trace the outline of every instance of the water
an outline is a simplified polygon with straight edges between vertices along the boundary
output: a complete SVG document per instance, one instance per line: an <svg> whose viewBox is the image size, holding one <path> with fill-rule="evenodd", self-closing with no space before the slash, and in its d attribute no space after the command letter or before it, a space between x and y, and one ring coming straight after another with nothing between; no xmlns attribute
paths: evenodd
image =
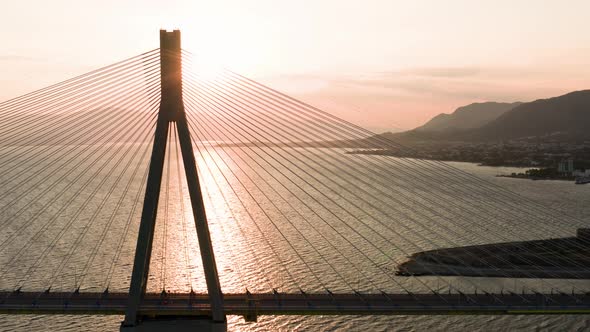
<svg viewBox="0 0 590 332"><path fill-rule="evenodd" d="M384 289L395 292L406 288L416 291L426 291L430 288L445 290L450 286L467 291L475 288L491 291L511 288L532 287L549 290L549 286L587 288L588 281L553 280L545 284L537 280L506 280L491 278L419 278L396 277L384 273L379 263L387 263L386 270L391 271L411 253L434 248L507 240L570 236L590 218L590 187L561 181L534 181L494 177L519 170L512 168L482 167L466 163L451 163L456 167L538 202L538 215L545 215L544 207L566 212L582 222L567 217L542 220L526 217L524 213L504 214L497 205L489 206L483 193L460 191L460 183L435 182L438 175L406 162L393 163L391 157L375 157L388 164L393 175L386 184L370 171L370 157L342 155L341 151L331 152L343 162L336 165L319 160L310 151L299 151L308 159L287 178L281 165L286 159L275 159L256 166L244 151L237 152L201 149L202 153L197 155L223 292L267 291L275 287L282 291L296 291L301 284L307 291L322 291L324 286L334 291L350 291L349 286L368 292ZM100 180L109 167L90 166L100 175L77 178L71 174L28 207L21 202L2 213L3 220L24 206L28 209L3 233L2 242L23 227L22 241L13 241L0 257L4 265L30 239L35 239L30 252L12 264L18 267L1 278L2 289L8 289L23 280L23 272L30 272L23 289L39 289L51 281L53 289L71 290L73 285L80 285L82 291L101 291L107 284L111 290L127 290L140 212L130 214L136 194L140 193L146 158L137 156L125 172L122 164L114 165L115 172L130 180L117 183L115 176L101 187ZM241 317L229 317L229 329L237 331L320 331L343 330L363 331L462 330L588 330L590 321L584 316L399 316L384 317L260 316L258 323L245 323ZM185 183L177 181L178 169L173 148L164 177L164 186L154 243L148 290L158 292L164 287L170 291L206 291L191 214ZM76 331L117 331L122 316L7 316L0 316L0 330ZM337 176L358 167L364 162L366 174L359 179ZM66 189L63 197L56 194L70 183L78 184L86 178L90 184L77 194L75 188ZM42 264L32 272L27 268L49 247ZM69 200L67 193L71 193L72 204L63 212L57 208ZM6 204L20 192L16 189L0 201ZM323 164L325 169L316 172L309 159ZM43 225L54 216L61 216L44 230ZM485 221L472 211L486 210ZM362 248L362 253L352 248L345 238ZM49 157L31 161L42 164L51 162ZM119 201L121 211L110 217ZM83 202L94 195L102 199L91 199L86 207ZM0 178L14 184L19 178ZM301 188L314 193L310 196L302 195ZM67 170L56 168L55 178ZM130 175L134 165L138 165L137 175ZM306 183L293 174L313 180ZM488 232L473 230L493 226ZM76 240L83 244L71 251ZM452 204L442 205L449 198L453 198ZM106 188L115 188L109 197ZM335 236L333 227L344 236ZM360 268L351 270L349 262ZM354 199L359 194L366 200ZM106 206L99 209L103 198ZM282 188L279 183L290 183Z"/></svg>

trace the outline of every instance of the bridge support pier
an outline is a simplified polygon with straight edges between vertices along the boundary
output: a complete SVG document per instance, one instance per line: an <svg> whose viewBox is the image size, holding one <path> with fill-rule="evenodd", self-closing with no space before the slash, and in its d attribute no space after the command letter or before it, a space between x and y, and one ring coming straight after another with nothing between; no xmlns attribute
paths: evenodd
<svg viewBox="0 0 590 332"><path fill-rule="evenodd" d="M209 316L199 317L185 317L163 316L151 317L143 317L136 325L130 326L121 326L120 332L159 332L163 331L186 332L193 332L197 331L210 332L227 332L227 326L226 322L215 322Z"/></svg>

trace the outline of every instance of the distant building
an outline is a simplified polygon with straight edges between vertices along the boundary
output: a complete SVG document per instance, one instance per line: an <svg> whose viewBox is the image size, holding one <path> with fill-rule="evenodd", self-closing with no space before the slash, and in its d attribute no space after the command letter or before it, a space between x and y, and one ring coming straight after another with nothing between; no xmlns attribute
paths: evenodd
<svg viewBox="0 0 590 332"><path fill-rule="evenodd" d="M573 176L578 177L590 177L590 169L586 169L584 170L574 170L572 173Z"/></svg>
<svg viewBox="0 0 590 332"><path fill-rule="evenodd" d="M563 174L573 174L574 170L574 163L573 159L569 158L570 159L563 160L558 163L558 167L557 169L558 173Z"/></svg>

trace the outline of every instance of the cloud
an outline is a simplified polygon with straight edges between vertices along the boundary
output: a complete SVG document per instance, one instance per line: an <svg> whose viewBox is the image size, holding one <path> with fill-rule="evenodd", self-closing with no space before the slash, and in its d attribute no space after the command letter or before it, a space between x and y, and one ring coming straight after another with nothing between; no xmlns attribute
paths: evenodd
<svg viewBox="0 0 590 332"><path fill-rule="evenodd" d="M17 55L0 55L0 61L35 61L36 59L32 57Z"/></svg>
<svg viewBox="0 0 590 332"><path fill-rule="evenodd" d="M465 67L424 67L397 71L377 72L369 74L344 76L332 80L332 86L337 85L349 91L356 91L390 99L398 98L400 100L407 99L424 98L424 102L433 102L437 100L508 101L525 101L537 98L550 96L554 93L559 93L568 89L578 89L587 88L590 81L590 73L582 79L568 72L555 68L512 67L508 66L467 66Z"/></svg>
<svg viewBox="0 0 590 332"><path fill-rule="evenodd" d="M279 80L270 80L266 82L269 86L276 87L297 98L301 98L348 120L379 131L388 130L393 127L412 128L422 124L439 113L450 113L457 108L474 102L495 101L502 102L527 101L556 96L572 91L590 88L590 70L578 69L578 76L568 68L556 67L511 66L467 66L463 67L427 67L366 73L316 74L285 75Z"/></svg>
<svg viewBox="0 0 590 332"><path fill-rule="evenodd" d="M423 68L416 68L403 71L397 73L412 75L415 76L431 77L438 78L463 78L476 76L481 73L481 68L471 67L427 67Z"/></svg>

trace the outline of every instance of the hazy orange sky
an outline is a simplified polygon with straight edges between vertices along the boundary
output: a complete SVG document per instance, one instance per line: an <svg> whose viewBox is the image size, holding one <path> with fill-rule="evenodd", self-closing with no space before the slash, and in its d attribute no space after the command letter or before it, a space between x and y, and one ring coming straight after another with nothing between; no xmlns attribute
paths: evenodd
<svg viewBox="0 0 590 332"><path fill-rule="evenodd" d="M555 1L551 0L485 0L408 1L386 0L340 1L324 0L307 1L227 0L208 1L152 0L78 0L26 1L4 1L0 15L1 46L0 51L0 100L4 100L110 63L158 47L159 28L182 29L184 47L207 59L213 59L240 73L250 76L347 119L377 131L414 128L440 112L449 113L459 106L476 101L528 101L590 87L590 0Z"/></svg>

